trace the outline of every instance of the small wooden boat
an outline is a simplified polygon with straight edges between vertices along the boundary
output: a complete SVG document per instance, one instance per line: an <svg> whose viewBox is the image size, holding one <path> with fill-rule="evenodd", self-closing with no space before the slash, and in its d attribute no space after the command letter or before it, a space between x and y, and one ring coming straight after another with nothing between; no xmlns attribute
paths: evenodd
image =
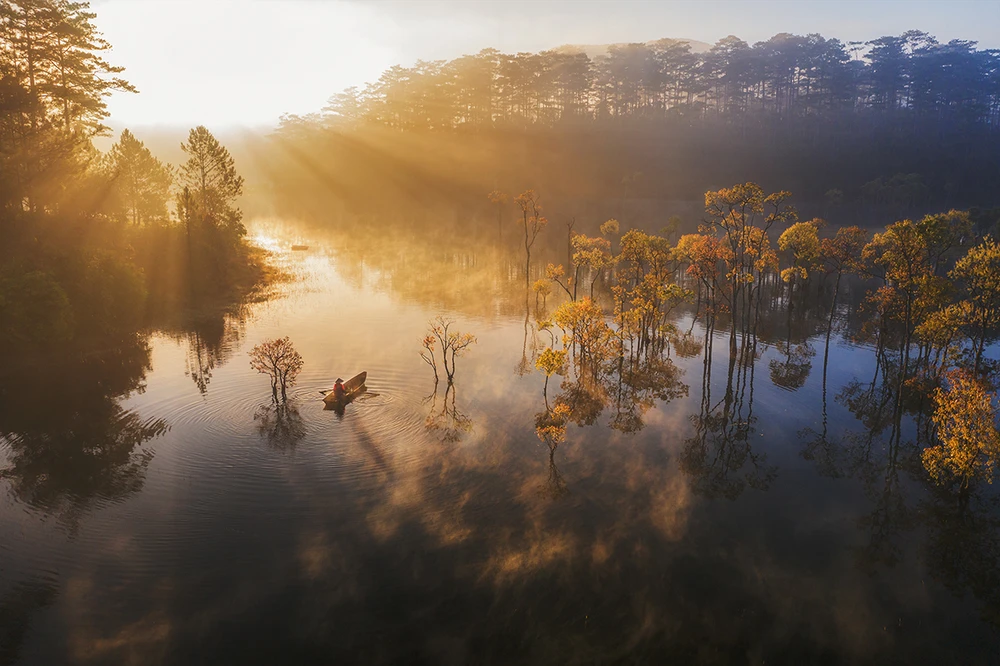
<svg viewBox="0 0 1000 666"><path fill-rule="evenodd" d="M310 246L306 245L295 244L291 246L291 250L294 251L304 251L308 250Z"/></svg>
<svg viewBox="0 0 1000 666"><path fill-rule="evenodd" d="M365 383L367 376L367 372L362 372L343 383L344 389L344 394L338 398L332 389L325 391L321 391L324 403L328 405L346 405L356 397L366 391Z"/></svg>

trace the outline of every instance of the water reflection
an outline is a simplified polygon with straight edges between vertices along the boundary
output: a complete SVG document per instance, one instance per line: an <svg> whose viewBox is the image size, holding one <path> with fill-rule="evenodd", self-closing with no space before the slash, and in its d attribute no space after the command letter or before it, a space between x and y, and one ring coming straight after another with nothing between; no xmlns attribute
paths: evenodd
<svg viewBox="0 0 1000 666"><path fill-rule="evenodd" d="M291 451L306 436L307 430L304 422L294 401L272 401L268 404L259 406L254 415L254 419L258 434L267 441L268 445L280 451Z"/></svg>
<svg viewBox="0 0 1000 666"><path fill-rule="evenodd" d="M57 585L52 581L37 577L16 582L11 588L0 595L0 664L14 664L18 662L22 643L28 633L32 617L35 612L52 604L57 595Z"/></svg>
<svg viewBox="0 0 1000 666"><path fill-rule="evenodd" d="M979 498L965 505L955 502L953 497L937 495L919 505L917 512L919 521L927 526L928 534L926 553L929 573L958 595L970 590L979 604L982 618L1000 629L1000 520L996 498Z"/></svg>
<svg viewBox="0 0 1000 666"><path fill-rule="evenodd" d="M695 426L695 434L686 440L681 462L682 468L693 477L696 490L710 497L721 496L731 500L738 498L748 486L760 490L766 490L777 475L777 466L767 464L767 453L755 450L753 443L757 418L753 413L755 361L758 357L756 336L742 337L737 351L730 348L725 387L722 397L715 401L712 394L713 354L713 328L710 324L705 331L700 411L690 417Z"/></svg>
<svg viewBox="0 0 1000 666"><path fill-rule="evenodd" d="M182 324L183 331L180 335L187 345L186 365L186 374L190 376L201 394L206 394L215 369L229 360L243 335L245 324L245 310L241 307L234 312L220 311L193 317Z"/></svg>
<svg viewBox="0 0 1000 666"><path fill-rule="evenodd" d="M557 332L544 303L529 307L517 266L496 253L410 245L398 239L374 248L348 238L343 245L297 257L313 275L246 320L246 340L289 333L307 358L299 391L286 405L258 405L260 386L244 363L222 364L242 351L238 321L191 332L192 378L169 385L181 367L157 368L158 389L176 395L134 400L126 414L157 414L176 425L157 449L170 451L185 480L152 475L128 525L137 545L114 552L56 544L74 593L51 603L77 627L81 654L94 661L402 663L620 661L846 663L906 661L955 653L986 664L999 635L985 632L977 614L996 617L997 510L985 502L964 508L927 493L911 469L913 441L922 436L890 362L873 371L871 349L826 343L821 378L813 353L827 332L828 301L787 313L777 283L761 288L759 319L731 338L729 316L693 321L634 352L612 335L599 360L586 362ZM481 336L455 384L433 386L414 349L430 318L452 307L469 318L462 328ZM321 409L315 389L329 385L330 369L358 365L365 358L382 399L357 401L339 424ZM567 363L546 378L534 366L547 348L568 353ZM33 606L14 595L0 617L28 617ZM330 344L329 331L346 320L362 332ZM129 575L127 588L103 585L100 571ZM28 635L21 653L29 660L46 651ZM141 386L134 378L105 390L112 397ZM3 432L13 432L17 415L4 404ZM171 507L169 526L148 518L163 506ZM202 419L172 418L173 410L197 408ZM595 295L609 312L607 287L598 281ZM164 343L165 364L185 365ZM951 626L954 642L927 628ZM104 407L105 420L120 422L124 415ZM976 595L976 608L958 599L965 591ZM789 448L785 432L802 438Z"/></svg>
<svg viewBox="0 0 1000 666"><path fill-rule="evenodd" d="M446 385L443 396L439 399L439 383L435 382L433 392L423 399L423 403L429 405L428 412L425 422L425 429L439 438L442 443L457 443L473 430L473 420L458 407L458 388L454 383L449 381Z"/></svg>
<svg viewBox="0 0 1000 666"><path fill-rule="evenodd" d="M145 374L149 369L150 350L144 339L138 338L105 352L50 360L52 365L24 367L13 363L4 378L4 395L0 405L0 436L7 451L7 465L0 470L0 477L8 481L11 491L19 500L46 512L58 514L74 526L94 501L118 501L141 489L153 453L142 445L166 432L168 424L161 418L148 419L120 406L119 399L130 393L143 391Z"/></svg>
<svg viewBox="0 0 1000 666"><path fill-rule="evenodd" d="M783 359L773 359L769 361L769 367L771 380L775 385L785 389L794 391L804 386L812 368L811 360L815 355L815 350L807 341L793 346L789 340L784 346Z"/></svg>

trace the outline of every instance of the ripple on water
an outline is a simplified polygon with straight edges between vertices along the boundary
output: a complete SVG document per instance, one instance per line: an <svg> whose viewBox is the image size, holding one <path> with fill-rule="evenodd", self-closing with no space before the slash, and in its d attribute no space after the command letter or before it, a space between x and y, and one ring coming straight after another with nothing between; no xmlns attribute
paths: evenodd
<svg viewBox="0 0 1000 666"><path fill-rule="evenodd" d="M421 474L421 460L428 452L419 443L427 440L418 381L400 370L374 365L366 393L348 405L342 417L332 410L325 410L320 390L328 387L328 380L313 379L296 386L290 393L290 404L296 411L297 438L269 440L266 423L274 424L274 417L254 375L239 373L218 374L204 396L193 390L174 392L161 399L141 405L144 412L159 414L170 424L178 436L173 443L183 448L160 472L167 483L191 485L190 479L198 479L193 511L214 512L216 503L241 504L250 507L262 501L261 494L293 477L302 479L320 495L339 494L376 486L406 470L408 475Z"/></svg>

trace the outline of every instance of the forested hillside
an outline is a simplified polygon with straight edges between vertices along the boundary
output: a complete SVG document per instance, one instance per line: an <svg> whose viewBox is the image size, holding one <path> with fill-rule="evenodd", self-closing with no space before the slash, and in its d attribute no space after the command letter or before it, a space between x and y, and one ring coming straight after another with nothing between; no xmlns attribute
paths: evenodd
<svg viewBox="0 0 1000 666"><path fill-rule="evenodd" d="M277 134L273 180L282 187L313 178L327 192L360 208L378 200L479 193L496 185L511 189L533 186L560 197L696 200L709 187L750 179L792 189L810 202L914 214L935 208L995 204L1000 165L1000 53L960 39L943 44L924 32L912 31L863 43L783 33L753 45L730 35L705 52L695 53L686 41L665 39L647 44L614 45L595 58L564 48L537 53L506 54L490 49L449 61L424 62L388 69L378 81L334 95L325 109L309 116L286 116Z"/></svg>

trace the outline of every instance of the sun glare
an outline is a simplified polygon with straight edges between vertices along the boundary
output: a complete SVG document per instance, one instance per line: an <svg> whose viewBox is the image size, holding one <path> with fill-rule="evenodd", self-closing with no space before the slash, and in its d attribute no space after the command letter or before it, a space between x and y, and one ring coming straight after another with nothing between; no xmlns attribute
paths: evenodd
<svg viewBox="0 0 1000 666"><path fill-rule="evenodd" d="M116 93L108 103L113 120L130 124L226 124L250 126L274 123L283 113L307 113L323 106L330 93L374 78L397 59L389 32L374 29L376 18L373 8L353 3L212 2L112 0L95 4L103 34L114 45L113 62L127 65L126 76L140 90L139 94Z"/></svg>

